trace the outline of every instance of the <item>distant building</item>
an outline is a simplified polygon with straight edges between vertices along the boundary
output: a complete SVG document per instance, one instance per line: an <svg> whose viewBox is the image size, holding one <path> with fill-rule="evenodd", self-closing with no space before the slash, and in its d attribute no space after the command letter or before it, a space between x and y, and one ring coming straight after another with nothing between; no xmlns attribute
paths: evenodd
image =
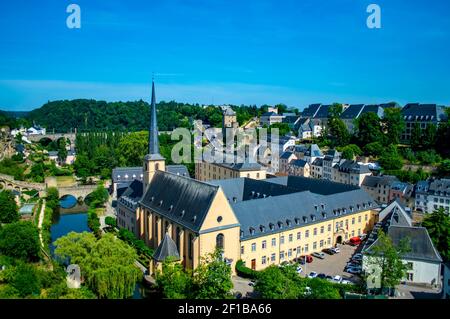
<svg viewBox="0 0 450 319"><path fill-rule="evenodd" d="M322 179L323 177L323 158L316 158L311 164L311 177L319 179Z"/></svg>
<svg viewBox="0 0 450 319"><path fill-rule="evenodd" d="M143 195L143 181L136 179L129 185L121 195L118 200L117 211L117 226L120 228L124 228L128 230L137 236L139 235L138 231L136 227L136 212L138 204L141 199Z"/></svg>
<svg viewBox="0 0 450 319"><path fill-rule="evenodd" d="M355 104L349 106L341 115L341 119L344 123L350 133L354 133L356 128L355 127L355 122L358 118L364 114L369 112L374 113L381 119L384 117L384 108L380 105L373 105Z"/></svg>
<svg viewBox="0 0 450 319"><path fill-rule="evenodd" d="M357 186L361 186L365 177L372 174L367 165L362 165L355 161L343 159L338 162L338 163L334 165L332 172L333 180L335 182L353 185Z"/></svg>
<svg viewBox="0 0 450 319"><path fill-rule="evenodd" d="M370 288L380 288L380 269L375 263L373 258L377 258L370 255L374 247L379 244L377 237L378 231L375 229L382 229L391 239L394 245L398 246L403 239L407 239L410 244L410 250L401 256L403 262L408 265L407 273L404 279L405 283L421 284L436 287L441 286L441 267L442 259L434 246L426 228L422 227L413 227L411 217L404 208L398 201L393 201L379 213L379 221L370 235L363 249L363 269L367 276L367 286Z"/></svg>
<svg viewBox="0 0 450 319"><path fill-rule="evenodd" d="M424 213L431 213L440 208L443 208L446 212L450 212L450 179L431 179L427 181L421 181L416 184L415 195L415 209Z"/></svg>
<svg viewBox="0 0 450 319"><path fill-rule="evenodd" d="M393 201L394 200L398 200L402 205L410 208L414 208L415 203L414 192L414 185L410 183L406 183L398 181L391 184L389 195L389 202Z"/></svg>
<svg viewBox="0 0 450 319"><path fill-rule="evenodd" d="M447 120L447 116L445 111L445 107L434 104L425 104L411 103L404 106L401 112L406 126L404 131L401 136L401 140L404 142L409 142L411 138L411 134L415 125L417 123L422 131L426 129L430 125L434 125L438 126L442 122Z"/></svg>
<svg viewBox="0 0 450 319"><path fill-rule="evenodd" d="M390 192L393 184L399 181L397 177L388 175L384 175L380 176L366 176L363 181L361 187L373 197L378 203L382 204L386 204L392 201Z"/></svg>
<svg viewBox="0 0 450 319"><path fill-rule="evenodd" d="M298 131L298 136L303 139L311 139L314 137L319 137L322 135L322 131L323 127L321 120L317 119L306 118L302 118L299 122L300 123Z"/></svg>
<svg viewBox="0 0 450 319"><path fill-rule="evenodd" d="M265 126L269 127L276 123L282 123L283 121L284 116L276 113L274 112L267 112L263 114L262 114L260 118L260 122L261 126L267 125Z"/></svg>
<svg viewBox="0 0 450 319"><path fill-rule="evenodd" d="M337 151L335 150L331 150L324 156L323 161L323 173L322 177L323 179L332 181L333 179L333 167L339 162L341 158L341 154Z"/></svg>
<svg viewBox="0 0 450 319"><path fill-rule="evenodd" d="M311 173L311 168L310 164L306 161L301 159L295 159L297 160L292 160L288 165L288 175L306 177L310 177Z"/></svg>
<svg viewBox="0 0 450 319"><path fill-rule="evenodd" d="M196 180L205 181L223 179L237 178L244 177L255 179L266 179L266 171L262 165L258 163L251 163L247 162L237 163L215 163L204 162L195 164Z"/></svg>
<svg viewBox="0 0 450 319"><path fill-rule="evenodd" d="M46 129L41 127L41 126L35 124L26 131L26 135L45 135L46 133Z"/></svg>

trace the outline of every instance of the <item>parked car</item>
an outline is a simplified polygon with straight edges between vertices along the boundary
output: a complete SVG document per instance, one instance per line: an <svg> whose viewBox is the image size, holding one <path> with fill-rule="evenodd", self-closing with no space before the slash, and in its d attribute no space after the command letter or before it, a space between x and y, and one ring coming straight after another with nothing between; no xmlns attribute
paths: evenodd
<svg viewBox="0 0 450 319"><path fill-rule="evenodd" d="M323 249L322 251L327 254L332 255L335 253L333 252L332 248L325 248L327 249Z"/></svg>
<svg viewBox="0 0 450 319"><path fill-rule="evenodd" d="M333 277L329 275L328 275L324 278L329 281L333 281Z"/></svg>
<svg viewBox="0 0 450 319"><path fill-rule="evenodd" d="M308 255L303 255L305 256L301 256L299 259L300 264L304 264L305 263L305 259L307 263L311 263L313 260L312 256Z"/></svg>
<svg viewBox="0 0 450 319"><path fill-rule="evenodd" d="M315 252L311 255L320 259L324 259L325 258L325 254L322 252Z"/></svg>
<svg viewBox="0 0 450 319"><path fill-rule="evenodd" d="M358 261L362 261L363 257L364 256L360 253L356 253L358 254L353 255L352 260Z"/></svg>
<svg viewBox="0 0 450 319"><path fill-rule="evenodd" d="M334 247L330 249L332 250L331 251L335 254L340 253L340 248L338 247Z"/></svg>
<svg viewBox="0 0 450 319"><path fill-rule="evenodd" d="M363 234L359 236L360 240L363 241L367 238L367 234Z"/></svg>
<svg viewBox="0 0 450 319"><path fill-rule="evenodd" d="M361 239L358 237L352 237L351 239L350 237L349 243L348 241L349 245L353 246L357 246L361 244Z"/></svg>
<svg viewBox="0 0 450 319"><path fill-rule="evenodd" d="M302 273L303 270L302 267L298 266L296 270L298 274Z"/></svg>
<svg viewBox="0 0 450 319"><path fill-rule="evenodd" d="M334 276L332 280L334 281L332 282L341 283L342 279L342 277L338 275Z"/></svg>
<svg viewBox="0 0 450 319"><path fill-rule="evenodd" d="M308 276L308 278L316 278L318 276L317 272L312 271Z"/></svg>
<svg viewBox="0 0 450 319"><path fill-rule="evenodd" d="M346 273L347 272L351 274L360 274L362 270L362 269L358 267L359 268L355 267L349 267L346 269Z"/></svg>
<svg viewBox="0 0 450 319"><path fill-rule="evenodd" d="M317 275L317 278L324 279L326 279L327 276L325 275L327 274L321 273Z"/></svg>
<svg viewBox="0 0 450 319"><path fill-rule="evenodd" d="M353 284L351 281L344 279L341 281L341 284L347 284L345 285L352 284Z"/></svg>
<svg viewBox="0 0 450 319"><path fill-rule="evenodd" d="M249 286L254 287L256 282L254 281L256 280L252 280L249 282Z"/></svg>
<svg viewBox="0 0 450 319"><path fill-rule="evenodd" d="M360 269L362 268L361 265L353 262L349 262L348 264L347 262L345 269L350 268L360 268Z"/></svg>

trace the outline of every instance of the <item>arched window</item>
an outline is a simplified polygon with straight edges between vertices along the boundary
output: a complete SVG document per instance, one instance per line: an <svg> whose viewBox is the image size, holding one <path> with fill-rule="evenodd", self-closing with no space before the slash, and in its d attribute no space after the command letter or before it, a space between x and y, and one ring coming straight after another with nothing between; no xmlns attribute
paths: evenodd
<svg viewBox="0 0 450 319"><path fill-rule="evenodd" d="M155 166L155 170L159 170L159 163L156 163Z"/></svg>
<svg viewBox="0 0 450 319"><path fill-rule="evenodd" d="M165 223L165 233L168 232L169 228L169 223L167 220Z"/></svg>
<svg viewBox="0 0 450 319"><path fill-rule="evenodd" d="M224 235L221 233L217 235L216 240L216 248L219 249L223 250L224 248Z"/></svg>
<svg viewBox="0 0 450 319"><path fill-rule="evenodd" d="M180 227L177 227L176 230L176 245L178 249L178 250L181 254L180 245L180 234L181 232Z"/></svg>

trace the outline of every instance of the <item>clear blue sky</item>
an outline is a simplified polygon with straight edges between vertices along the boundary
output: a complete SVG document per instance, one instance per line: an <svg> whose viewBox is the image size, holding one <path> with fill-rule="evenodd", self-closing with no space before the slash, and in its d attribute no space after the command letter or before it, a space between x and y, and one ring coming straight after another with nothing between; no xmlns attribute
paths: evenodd
<svg viewBox="0 0 450 319"><path fill-rule="evenodd" d="M108 100L149 100L152 71L156 73L157 99L204 103L261 104L284 103L301 109L312 102L375 103L394 100L400 103L415 102L450 104L450 1L446 0L225 0L142 0L135 1L103 0L35 0L0 1L0 109L27 110L38 107L50 99L92 98ZM382 11L382 30L369 30L366 25L366 8L371 3L380 4ZM80 31L66 28L66 7L71 3L80 4L82 25Z"/></svg>

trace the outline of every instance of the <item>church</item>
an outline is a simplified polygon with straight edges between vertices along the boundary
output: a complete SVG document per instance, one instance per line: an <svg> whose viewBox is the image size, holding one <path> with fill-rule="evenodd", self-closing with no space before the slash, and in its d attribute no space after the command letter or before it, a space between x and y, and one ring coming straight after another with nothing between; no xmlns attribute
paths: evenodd
<svg viewBox="0 0 450 319"><path fill-rule="evenodd" d="M170 171L159 151L155 89L153 83L149 134L149 151L143 160L142 181L133 182L118 199L118 226L123 227L119 221L122 211L126 206L133 215L135 234L154 250L153 261L149 266L151 275L163 260L169 257L181 263L185 268L194 269L199 265L202 257L218 248L222 250L224 261L231 266L234 274L237 260L242 260L246 266L255 270L260 270L272 264L279 264L340 244L354 236L358 236L371 230L376 221L379 207L369 194L357 186L341 184L329 181L293 176L263 179L256 179L244 177L205 181L201 181Z"/></svg>

